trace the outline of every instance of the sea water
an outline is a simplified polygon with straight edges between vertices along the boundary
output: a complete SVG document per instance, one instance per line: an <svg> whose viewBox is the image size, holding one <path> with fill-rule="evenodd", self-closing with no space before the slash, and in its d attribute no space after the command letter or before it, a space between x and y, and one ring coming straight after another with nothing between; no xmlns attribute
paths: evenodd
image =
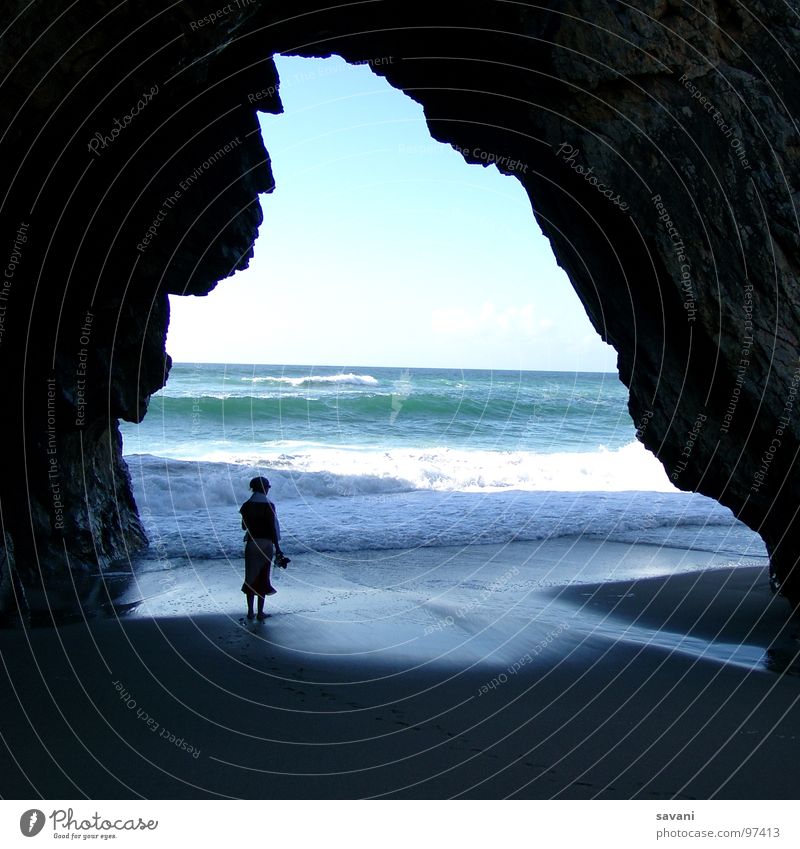
<svg viewBox="0 0 800 849"><path fill-rule="evenodd" d="M442 547L573 537L694 548L735 558L764 556L763 542L726 508L701 495L676 491L659 462L637 441L627 406L627 391L615 374L178 363L173 366L167 386L151 399L148 415L140 425L122 423L124 452L131 471L135 496L153 547L160 557L240 558L242 537L238 507L249 496L248 481L257 474L269 477L282 526L283 548L289 554Z"/></svg>

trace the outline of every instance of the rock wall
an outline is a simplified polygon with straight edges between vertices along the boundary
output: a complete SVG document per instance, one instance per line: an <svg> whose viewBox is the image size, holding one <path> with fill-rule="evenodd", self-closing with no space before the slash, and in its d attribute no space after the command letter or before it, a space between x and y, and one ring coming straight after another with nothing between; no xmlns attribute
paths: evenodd
<svg viewBox="0 0 800 849"><path fill-rule="evenodd" d="M319 2L185 2L174 8L150 1L116 8L96 1L72 7L59 0L48 5L48 22L23 13L0 52L4 161L15 165L3 178L0 237L8 259L0 341L9 406L1 430L13 463L0 488L3 521L14 542L16 568L29 582L46 573L103 565L145 543L120 450L117 419L138 421L170 370L164 349L169 293L201 295L248 262L261 219L257 196L273 187L268 158L259 134L255 110L280 112L279 83L271 55L341 56L365 63L423 105L432 136L457 147L467 161L483 166L491 159L526 187L537 219L601 335L616 348L638 436L659 458L677 486L716 497L762 535L770 549L775 589L800 602L798 454L798 225L795 204L798 169L797 25L790 8L772 3L565 0L531 6L482 0L428 4L388 1L329 8Z"/></svg>
<svg viewBox="0 0 800 849"><path fill-rule="evenodd" d="M26 583L55 582L70 571L93 571L144 546L147 541L133 500L128 472L122 457L118 420L141 421L151 394L163 386L171 363L164 346L169 317L168 293L207 295L217 281L248 265L261 217L258 194L273 189L272 173L247 92L275 86L277 78L270 50L231 46L248 15L234 14L208 32L192 25L211 4L185 4L165 10L162 3L110 4L53 2L46 18L25 13L6 35L0 60L5 131L1 143L4 162L16 165L3 175L0 235L7 267L0 344L8 405L1 427L8 460L0 491L4 525L13 537L16 569ZM261 107L279 110L277 98Z"/></svg>

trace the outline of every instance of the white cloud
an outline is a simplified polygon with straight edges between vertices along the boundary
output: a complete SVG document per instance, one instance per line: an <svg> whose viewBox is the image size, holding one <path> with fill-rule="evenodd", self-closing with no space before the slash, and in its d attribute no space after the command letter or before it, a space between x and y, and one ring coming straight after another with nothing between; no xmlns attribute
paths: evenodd
<svg viewBox="0 0 800 849"><path fill-rule="evenodd" d="M434 310L431 315L431 328L433 332L445 335L465 335L474 332L477 328L477 317L469 315L463 307L455 307L438 310Z"/></svg>
<svg viewBox="0 0 800 849"><path fill-rule="evenodd" d="M451 336L460 336L479 333L484 335L488 334L533 336L554 326L554 322L550 319L536 317L534 305L530 303L521 306L511 306L500 309L492 302L485 302L476 310L469 310L463 307L454 307L435 310L431 313L431 328L433 332Z"/></svg>

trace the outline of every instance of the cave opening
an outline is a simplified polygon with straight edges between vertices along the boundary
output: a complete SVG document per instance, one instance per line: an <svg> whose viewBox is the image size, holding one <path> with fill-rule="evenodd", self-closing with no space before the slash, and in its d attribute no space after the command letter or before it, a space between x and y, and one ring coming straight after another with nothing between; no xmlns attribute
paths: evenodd
<svg viewBox="0 0 800 849"><path fill-rule="evenodd" d="M303 3L61 4L51 19L22 10L6 28L2 58L5 268L0 314L5 390L0 622L24 627L0 632L7 684L0 709L14 762L2 778L2 797L442 798L785 798L796 774L797 624L768 585L796 607L800 599L799 423L797 161L796 25L789 6L750 13L741 4L461 3L421 4L382 0L341 5ZM246 616L239 508L254 474L269 476L291 565L276 572L266 622ZM165 386L165 345L177 361ZM583 313L617 352L601 348Z"/></svg>
<svg viewBox="0 0 800 849"><path fill-rule="evenodd" d="M637 441L612 348L601 341L533 217L528 196L513 175L465 163L459 152L430 138L422 107L366 68L340 60L277 57L284 114L260 116L276 182L275 192L261 197L264 220L249 268L222 282L206 297L172 297L167 349L174 359L171 376L142 423L121 425L136 497L151 543L149 557L227 558L237 570L241 544L237 513L252 475L269 475L284 524L284 550L340 565L359 552L378 551L385 581L397 579L387 567L397 549L457 549L463 545L589 539L654 546L644 571L680 568L681 563L659 554L662 547L761 555L762 542L715 501L674 489L660 463Z"/></svg>

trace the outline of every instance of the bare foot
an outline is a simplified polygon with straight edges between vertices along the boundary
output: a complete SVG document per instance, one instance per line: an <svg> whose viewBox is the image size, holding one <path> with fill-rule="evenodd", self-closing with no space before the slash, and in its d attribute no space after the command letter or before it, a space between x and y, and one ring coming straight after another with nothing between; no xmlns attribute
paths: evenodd
<svg viewBox="0 0 800 849"><path fill-rule="evenodd" d="M262 612L257 615L257 620L259 621L263 621L267 618L268 614Z"/></svg>

